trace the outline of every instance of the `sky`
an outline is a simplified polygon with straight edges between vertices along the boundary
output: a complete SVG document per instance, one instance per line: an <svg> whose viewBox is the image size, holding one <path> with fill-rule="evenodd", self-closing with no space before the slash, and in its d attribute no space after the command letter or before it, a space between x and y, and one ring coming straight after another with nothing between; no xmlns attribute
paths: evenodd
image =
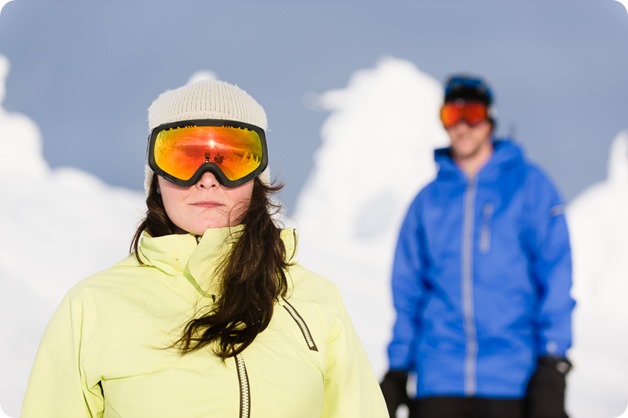
<svg viewBox="0 0 628 418"><path fill-rule="evenodd" d="M7 79L5 109L33 117L46 140L42 149L49 167L74 167L93 174L107 184L141 191L147 133L146 109L162 91L183 85L196 71L209 69L222 79L238 85L258 99L268 112L272 172L287 184L281 194L288 212L293 213L300 193L314 165L314 155L320 144L319 128L330 112L317 105L320 94L346 85L354 72L375 67L387 57L410 61L441 83L453 72L471 72L485 77L494 89L498 114L497 134L514 135L553 176L567 201L605 176L606 153L615 134L626 126L628 87L628 12L616 0L538 0L522 1L486 0L345 0L341 1L269 0L265 1L147 0L14 0L5 5L0 14L0 52L10 60L12 69ZM421 115L410 112L402 122L412 129ZM372 120L362 120L367 131Z"/></svg>
<svg viewBox="0 0 628 418"><path fill-rule="evenodd" d="M319 128L320 145L313 154L314 164L295 202L295 213L281 216L285 225L299 228L299 262L337 284L378 377L383 375L387 367L385 352L394 315L389 290L389 274L396 234L402 217L413 195L436 174L431 151L447 141L433 110L440 105L440 81L407 60L386 57L372 68L353 72L345 85L322 92L315 103L328 114ZM4 87L10 61L0 54L0 180L0 231L0 336L0 406L9 417L17 418L32 362L47 321L65 292L80 280L107 267L126 256L131 237L144 211L144 193L130 188L110 185L90 172L77 168L53 167L44 155L46 139L33 116L6 110L4 103L11 95ZM628 128L614 133L608 142L604 178L580 192L567 206L567 217L572 234L574 258L574 296L578 303L574 319L574 345L569 355L575 367L568 380L567 405L572 418L618 417L628 404L628 332L628 307L625 302L628 291L628 217ZM363 174L361 186L333 181L360 169L367 160L378 168ZM416 109L422 116L411 131L402 122ZM371 128L365 129L363 120L372 120Z"/></svg>

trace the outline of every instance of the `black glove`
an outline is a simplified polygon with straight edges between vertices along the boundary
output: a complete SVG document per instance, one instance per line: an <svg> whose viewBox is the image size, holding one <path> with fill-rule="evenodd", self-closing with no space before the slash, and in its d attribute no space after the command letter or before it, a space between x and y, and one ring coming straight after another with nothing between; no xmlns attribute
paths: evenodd
<svg viewBox="0 0 628 418"><path fill-rule="evenodd" d="M526 402L526 416L529 418L568 418L564 406L565 400L566 376L572 366L568 359L548 356L544 356L539 358L536 371L533 374L528 384Z"/></svg>
<svg viewBox="0 0 628 418"><path fill-rule="evenodd" d="M390 370L385 374L384 378L380 384L380 387L384 396L387 406L390 418L394 418L396 415L396 410L400 405L409 403L409 399L406 388L407 378L407 372L398 370Z"/></svg>

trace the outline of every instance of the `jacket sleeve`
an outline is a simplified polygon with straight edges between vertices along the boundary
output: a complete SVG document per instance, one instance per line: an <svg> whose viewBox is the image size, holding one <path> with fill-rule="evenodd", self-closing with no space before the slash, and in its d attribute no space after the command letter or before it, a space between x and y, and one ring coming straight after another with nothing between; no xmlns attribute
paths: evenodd
<svg viewBox="0 0 628 418"><path fill-rule="evenodd" d="M378 382L375 376L368 358L356 331L350 319L338 292L337 293L338 313L327 339L326 366L324 386L324 402L321 418L387 418L388 414L385 402Z"/></svg>
<svg viewBox="0 0 628 418"><path fill-rule="evenodd" d="M21 418L57 418L61 417L76 418L94 418L103 416L103 396L99 382L89 383L82 365L82 343L84 338L82 334L83 316L82 306L79 302L72 303L71 297L66 296L57 309L48 325L41 341L31 373L22 407Z"/></svg>
<svg viewBox="0 0 628 418"><path fill-rule="evenodd" d="M537 351L539 356L546 355L564 357L572 342L572 312L576 303L571 296L572 278L572 266L570 240L564 212L564 205L557 191L547 178L540 176L532 189L533 196L529 212L532 216L530 223L531 237L531 262L533 278L537 289L538 301L535 319L538 331L537 336Z"/></svg>
<svg viewBox="0 0 628 418"><path fill-rule="evenodd" d="M421 239L422 230L420 216L420 194L411 205L401 226L395 251L392 270L392 294L396 317L393 328L393 335L388 347L389 366L390 370L402 370L409 371L414 368L413 347L420 331L419 314L422 308L422 302L425 290L422 278L422 247Z"/></svg>

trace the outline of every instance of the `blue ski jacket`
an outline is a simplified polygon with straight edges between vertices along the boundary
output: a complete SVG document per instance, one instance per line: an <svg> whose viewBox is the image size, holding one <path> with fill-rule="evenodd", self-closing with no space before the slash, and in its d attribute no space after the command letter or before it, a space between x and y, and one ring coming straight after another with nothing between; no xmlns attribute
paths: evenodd
<svg viewBox="0 0 628 418"><path fill-rule="evenodd" d="M570 294L572 279L571 253L567 226L563 211L564 206L554 186L540 168L524 159L522 149L510 140L494 140L494 154L474 178L468 178L454 163L447 148L436 150L435 157L439 170L436 179L421 190L412 203L401 227L395 253L392 278L393 301L397 316L388 350L390 369L416 373L417 385L416 396L473 396L499 398L522 398L538 357L543 355L564 356L571 344L571 316L575 303Z"/></svg>

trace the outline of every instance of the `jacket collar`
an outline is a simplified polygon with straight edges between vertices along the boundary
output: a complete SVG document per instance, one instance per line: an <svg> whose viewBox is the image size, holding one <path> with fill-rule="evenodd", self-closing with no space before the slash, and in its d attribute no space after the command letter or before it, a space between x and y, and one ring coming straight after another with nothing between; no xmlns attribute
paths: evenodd
<svg viewBox="0 0 628 418"><path fill-rule="evenodd" d="M208 229L201 237L190 234L175 234L158 237L151 237L148 233L143 234L139 248L140 256L145 265L155 267L170 276L184 275L189 282L202 294L217 294L219 290L219 284L215 279L215 271L219 264L229 252L243 231L245 226L240 226ZM292 262L296 254L297 240L296 230L289 228L281 231L281 235L286 251L286 259Z"/></svg>
<svg viewBox="0 0 628 418"><path fill-rule="evenodd" d="M497 175L505 168L510 165L520 163L523 159L523 152L522 148L511 140L507 139L493 139L493 153L487 163L480 170L477 174L483 177ZM444 176L448 177L453 176L459 177L464 175L452 159L450 147L436 149L434 153L434 158L438 166L438 176Z"/></svg>

